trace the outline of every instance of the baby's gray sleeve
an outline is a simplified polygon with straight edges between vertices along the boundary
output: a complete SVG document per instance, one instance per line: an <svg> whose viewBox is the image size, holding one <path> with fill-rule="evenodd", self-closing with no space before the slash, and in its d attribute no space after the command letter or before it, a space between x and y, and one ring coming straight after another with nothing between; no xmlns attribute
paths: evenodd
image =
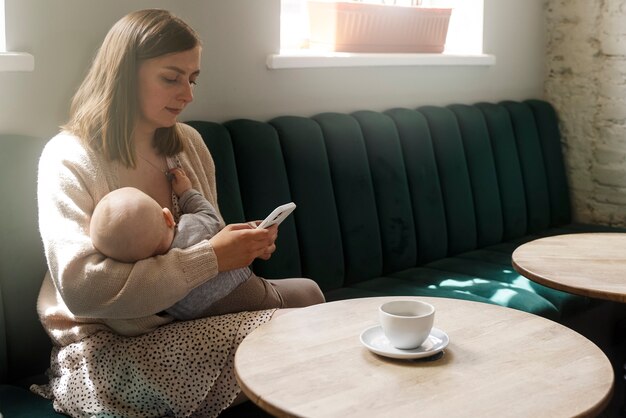
<svg viewBox="0 0 626 418"><path fill-rule="evenodd" d="M220 272L217 276L194 289L181 300L165 311L177 320L188 320L206 317L212 304L226 296L251 276L252 271L247 267L224 272Z"/></svg>
<svg viewBox="0 0 626 418"><path fill-rule="evenodd" d="M203 224L210 238L222 229L223 225L224 226L215 209L208 200L203 197L199 192L194 189L189 189L179 197L179 205L183 214L192 215L196 218L196 222ZM179 230L183 228L180 226Z"/></svg>

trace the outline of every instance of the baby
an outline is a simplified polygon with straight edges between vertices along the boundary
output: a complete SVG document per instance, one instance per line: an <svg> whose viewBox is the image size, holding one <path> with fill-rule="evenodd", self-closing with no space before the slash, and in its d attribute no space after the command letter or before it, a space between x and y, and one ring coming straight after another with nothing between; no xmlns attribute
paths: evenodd
<svg viewBox="0 0 626 418"><path fill-rule="evenodd" d="M171 211L167 208L162 208L155 200L136 188L126 187L115 190L106 195L97 205L92 216L90 227L90 234L94 247L106 256L124 262L131 263L149 257L166 253L170 248L185 248L215 235L222 227L214 207L197 191L191 188L191 182L182 169L176 168L171 170L173 191L179 198L179 203L182 213L177 226ZM231 292L250 277L252 273L249 267L219 273L214 278L195 288L184 298L165 311L178 320L185 320L199 318L207 315L207 311L211 305Z"/></svg>

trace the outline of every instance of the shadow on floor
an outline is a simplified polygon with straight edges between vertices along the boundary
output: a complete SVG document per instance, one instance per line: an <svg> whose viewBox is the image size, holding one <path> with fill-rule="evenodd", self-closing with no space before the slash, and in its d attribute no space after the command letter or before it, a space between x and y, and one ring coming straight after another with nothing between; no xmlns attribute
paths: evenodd
<svg viewBox="0 0 626 418"><path fill-rule="evenodd" d="M615 375L613 396L608 406L598 417L603 418L613 418L626 417L625 408L626 396L626 386L624 378L624 365L626 361L626 304L599 301L595 301L597 309L587 312L584 316L567 321L564 325L568 326L586 337L597 345L604 352L611 362Z"/></svg>
<svg viewBox="0 0 626 418"><path fill-rule="evenodd" d="M261 409L249 401L248 401L241 404L227 409L220 414L218 418L271 418L272 416Z"/></svg>

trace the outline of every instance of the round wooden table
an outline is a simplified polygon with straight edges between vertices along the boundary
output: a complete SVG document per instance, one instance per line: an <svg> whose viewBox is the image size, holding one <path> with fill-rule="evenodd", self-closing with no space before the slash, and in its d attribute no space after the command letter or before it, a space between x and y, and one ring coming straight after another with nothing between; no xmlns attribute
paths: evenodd
<svg viewBox="0 0 626 418"><path fill-rule="evenodd" d="M450 343L438 359L396 360L374 354L362 345L359 338L362 331L378 324L378 307L386 301L413 297L387 297L345 300L307 307L278 317L255 330L241 343L235 358L235 370L238 382L247 396L260 407L278 417L342 417L477 416L552 417L595 416L606 407L612 395L614 374L610 361L598 347L581 335L555 322L524 312L493 305L454 299L419 297L436 307L435 326L448 334Z"/></svg>
<svg viewBox="0 0 626 418"><path fill-rule="evenodd" d="M535 282L557 289L580 295L626 303L626 233L581 233L554 236L538 239L522 245L515 250L512 255L512 264L516 271Z"/></svg>

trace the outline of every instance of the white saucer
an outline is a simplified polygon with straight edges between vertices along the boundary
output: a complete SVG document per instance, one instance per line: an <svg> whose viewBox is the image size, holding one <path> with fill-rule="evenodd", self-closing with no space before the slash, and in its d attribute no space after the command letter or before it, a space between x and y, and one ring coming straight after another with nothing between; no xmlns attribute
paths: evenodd
<svg viewBox="0 0 626 418"><path fill-rule="evenodd" d="M363 345L371 351L382 356L400 359L414 359L431 356L440 352L449 344L449 336L442 330L433 327L429 336L425 342L420 346L414 349L400 349L393 347L384 334L381 326L374 326L363 331L360 336L360 340Z"/></svg>

